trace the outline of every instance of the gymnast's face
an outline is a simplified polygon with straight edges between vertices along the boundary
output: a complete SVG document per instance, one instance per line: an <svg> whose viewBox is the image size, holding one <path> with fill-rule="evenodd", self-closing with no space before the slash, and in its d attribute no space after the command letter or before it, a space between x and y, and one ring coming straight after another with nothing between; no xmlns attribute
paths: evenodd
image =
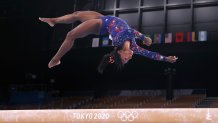
<svg viewBox="0 0 218 123"><path fill-rule="evenodd" d="M119 50L118 53L119 54L123 64L126 64L128 61L132 59L133 51L131 50Z"/></svg>
<svg viewBox="0 0 218 123"><path fill-rule="evenodd" d="M124 44L122 49L118 51L118 55L119 54L123 64L125 64L130 60L132 59L133 53L133 52L130 48L130 41L126 41Z"/></svg>

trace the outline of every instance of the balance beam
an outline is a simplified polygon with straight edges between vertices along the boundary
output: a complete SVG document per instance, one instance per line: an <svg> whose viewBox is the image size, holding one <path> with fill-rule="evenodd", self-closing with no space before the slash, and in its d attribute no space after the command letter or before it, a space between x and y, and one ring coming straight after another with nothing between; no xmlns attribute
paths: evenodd
<svg viewBox="0 0 218 123"><path fill-rule="evenodd" d="M53 110L0 110L0 123L117 123L121 122L132 123L185 123L218 123L218 108L160 108L153 108L149 109L69 109L57 110L51 109Z"/></svg>

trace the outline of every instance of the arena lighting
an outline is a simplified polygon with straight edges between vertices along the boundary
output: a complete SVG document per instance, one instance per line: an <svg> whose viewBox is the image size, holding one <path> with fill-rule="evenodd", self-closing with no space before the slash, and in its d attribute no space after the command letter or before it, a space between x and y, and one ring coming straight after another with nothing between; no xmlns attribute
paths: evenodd
<svg viewBox="0 0 218 123"><path fill-rule="evenodd" d="M64 109L66 110L4 110L0 111L0 123L182 123L180 122L187 123L217 123L218 119L218 108L171 108L151 109L146 109L74 109L70 110Z"/></svg>

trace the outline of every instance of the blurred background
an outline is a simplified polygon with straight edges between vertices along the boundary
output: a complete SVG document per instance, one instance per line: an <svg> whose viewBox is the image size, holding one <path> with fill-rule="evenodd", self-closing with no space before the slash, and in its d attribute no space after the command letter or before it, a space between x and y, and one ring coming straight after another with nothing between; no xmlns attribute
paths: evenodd
<svg viewBox="0 0 218 123"><path fill-rule="evenodd" d="M26 104L35 103L37 104L46 103L54 96L63 97L69 95L91 95L95 97L99 97L110 94L120 94L125 90L132 92L138 90L140 94L147 94L146 90L153 96L158 95L160 90L166 99L173 99L176 94L180 90L189 90L194 93L200 93L204 95L203 97L218 97L218 91L216 86L217 82L218 56L218 0L61 0L39 0L35 1L31 0L21 0L17 1L9 0L1 0L0 4L1 56L0 103L2 105ZM68 31L69 31L81 22L66 25L61 24L50 27L45 23L39 22L38 17L56 17L71 13L75 11L82 11L87 10L97 11L105 15L110 15L117 16L127 21L132 28L134 28L144 34L149 35L153 38L157 34L162 34L161 43L156 43L149 47L141 46L152 51L158 52L164 55L175 55L179 57L178 62L173 64L151 60L141 56L135 55L131 61L121 70L117 70L113 65L108 66L102 75L97 72L97 67L103 55L111 51L114 47L110 45L102 46L102 41L105 36L91 35L81 39L77 39L73 49L63 57L62 64L52 69L48 69L47 65L49 61L56 52L64 39ZM207 41L201 41L187 41L186 32L196 32L196 38L199 31L207 31ZM172 43L164 43L165 34L172 33ZM98 47L92 47L93 38L99 38L100 42ZM182 33L182 39L177 42L177 33ZM180 93L187 93L185 91Z"/></svg>

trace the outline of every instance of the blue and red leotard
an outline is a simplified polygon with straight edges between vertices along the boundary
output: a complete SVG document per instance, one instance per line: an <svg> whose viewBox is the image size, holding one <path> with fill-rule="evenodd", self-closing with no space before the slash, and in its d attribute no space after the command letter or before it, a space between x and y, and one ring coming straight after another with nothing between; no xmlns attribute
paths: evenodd
<svg viewBox="0 0 218 123"><path fill-rule="evenodd" d="M113 16L104 16L100 19L102 19L102 26L101 30L100 35L108 34L111 35L113 44L115 47L119 47L123 45L124 42L128 40L129 41L131 42L131 46L130 46L133 51L134 54L138 54L142 56L148 57L148 58L156 60L163 61L165 60L165 56L162 55L158 53L147 50L138 46L135 40L136 39L143 41L145 38L145 36L139 32L133 29L128 25L126 21L117 17Z"/></svg>

